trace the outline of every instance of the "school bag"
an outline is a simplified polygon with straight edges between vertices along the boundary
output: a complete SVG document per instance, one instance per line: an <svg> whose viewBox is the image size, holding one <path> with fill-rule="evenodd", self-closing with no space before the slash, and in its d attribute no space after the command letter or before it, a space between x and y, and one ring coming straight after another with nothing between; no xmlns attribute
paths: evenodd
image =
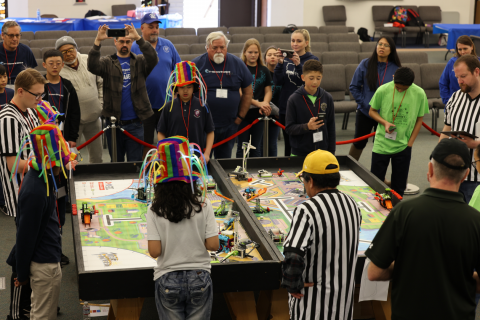
<svg viewBox="0 0 480 320"><path fill-rule="evenodd" d="M290 34L297 30L298 29L295 24L289 24L283 31L284 34Z"/></svg>
<svg viewBox="0 0 480 320"><path fill-rule="evenodd" d="M408 26L413 26L424 27L425 25L425 24L419 15L416 11L412 9L408 9L407 12L407 16L408 16L406 24Z"/></svg>
<svg viewBox="0 0 480 320"><path fill-rule="evenodd" d="M401 24L405 24L407 20L407 10L404 8L400 6L396 6L391 10L388 21L392 23L397 22Z"/></svg>
<svg viewBox="0 0 480 320"><path fill-rule="evenodd" d="M357 33L361 41L366 42L367 42L371 41L371 37L372 36L368 35L368 30L365 28L362 27L358 29Z"/></svg>

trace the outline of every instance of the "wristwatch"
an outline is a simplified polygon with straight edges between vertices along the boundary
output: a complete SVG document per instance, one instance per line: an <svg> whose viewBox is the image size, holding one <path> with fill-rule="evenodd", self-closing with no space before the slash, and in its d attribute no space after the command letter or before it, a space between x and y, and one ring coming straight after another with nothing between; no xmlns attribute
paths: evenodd
<svg viewBox="0 0 480 320"><path fill-rule="evenodd" d="M239 118L243 121L245 120L243 116L242 118L238 113L237 116Z"/></svg>

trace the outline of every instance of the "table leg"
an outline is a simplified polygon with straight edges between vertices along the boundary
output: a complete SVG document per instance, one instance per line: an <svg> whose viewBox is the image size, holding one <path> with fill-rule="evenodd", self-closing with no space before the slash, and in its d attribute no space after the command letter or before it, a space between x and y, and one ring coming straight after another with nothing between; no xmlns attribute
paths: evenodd
<svg viewBox="0 0 480 320"><path fill-rule="evenodd" d="M110 307L108 316L108 320L139 320L144 301L144 298L132 298L130 299L116 299L110 300Z"/></svg>
<svg viewBox="0 0 480 320"><path fill-rule="evenodd" d="M276 290L268 290L260 291L257 306L257 314L259 320L267 320L271 319L280 320L290 320L288 301L288 293L285 288L281 288Z"/></svg>
<svg viewBox="0 0 480 320"><path fill-rule="evenodd" d="M251 290L247 292L230 292L224 293L224 297L230 312L230 314L233 320L258 320L256 310L256 306L254 294Z"/></svg>

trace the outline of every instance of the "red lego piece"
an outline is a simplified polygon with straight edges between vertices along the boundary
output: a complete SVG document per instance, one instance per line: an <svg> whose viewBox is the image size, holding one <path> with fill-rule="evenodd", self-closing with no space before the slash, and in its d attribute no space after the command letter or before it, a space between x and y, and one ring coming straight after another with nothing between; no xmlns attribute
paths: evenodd
<svg viewBox="0 0 480 320"><path fill-rule="evenodd" d="M253 179L252 178L248 178L248 182L251 182Z"/></svg>
<svg viewBox="0 0 480 320"><path fill-rule="evenodd" d="M77 215L77 205L76 204L72 204L72 215Z"/></svg>

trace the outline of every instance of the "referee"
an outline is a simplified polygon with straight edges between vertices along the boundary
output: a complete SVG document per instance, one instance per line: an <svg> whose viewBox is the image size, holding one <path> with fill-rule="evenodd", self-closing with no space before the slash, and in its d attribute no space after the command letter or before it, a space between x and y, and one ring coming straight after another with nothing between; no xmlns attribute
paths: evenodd
<svg viewBox="0 0 480 320"><path fill-rule="evenodd" d="M282 286L289 292L290 319L334 319L338 320L353 319L354 276L357 257L361 219L360 210L353 199L337 189L340 181L339 165L337 159L329 151L318 150L309 154L305 159L301 173L306 191L310 199L299 206L295 209L290 231L284 246L284 254Z"/></svg>
<svg viewBox="0 0 480 320"><path fill-rule="evenodd" d="M446 106L444 125L443 131L464 131L476 136L480 136L480 62L476 56L470 55L465 55L458 58L454 65L454 72L460 86L460 90L456 91L450 98ZM465 180L461 183L459 192L464 195L464 200L469 203L476 187L480 184L480 177L478 172L475 167L472 167L470 173ZM464 135L458 135L456 138L465 143L469 149L472 160L473 162L473 156L474 150L480 143L479 139L478 141ZM447 135L441 134L439 141L448 137Z"/></svg>

